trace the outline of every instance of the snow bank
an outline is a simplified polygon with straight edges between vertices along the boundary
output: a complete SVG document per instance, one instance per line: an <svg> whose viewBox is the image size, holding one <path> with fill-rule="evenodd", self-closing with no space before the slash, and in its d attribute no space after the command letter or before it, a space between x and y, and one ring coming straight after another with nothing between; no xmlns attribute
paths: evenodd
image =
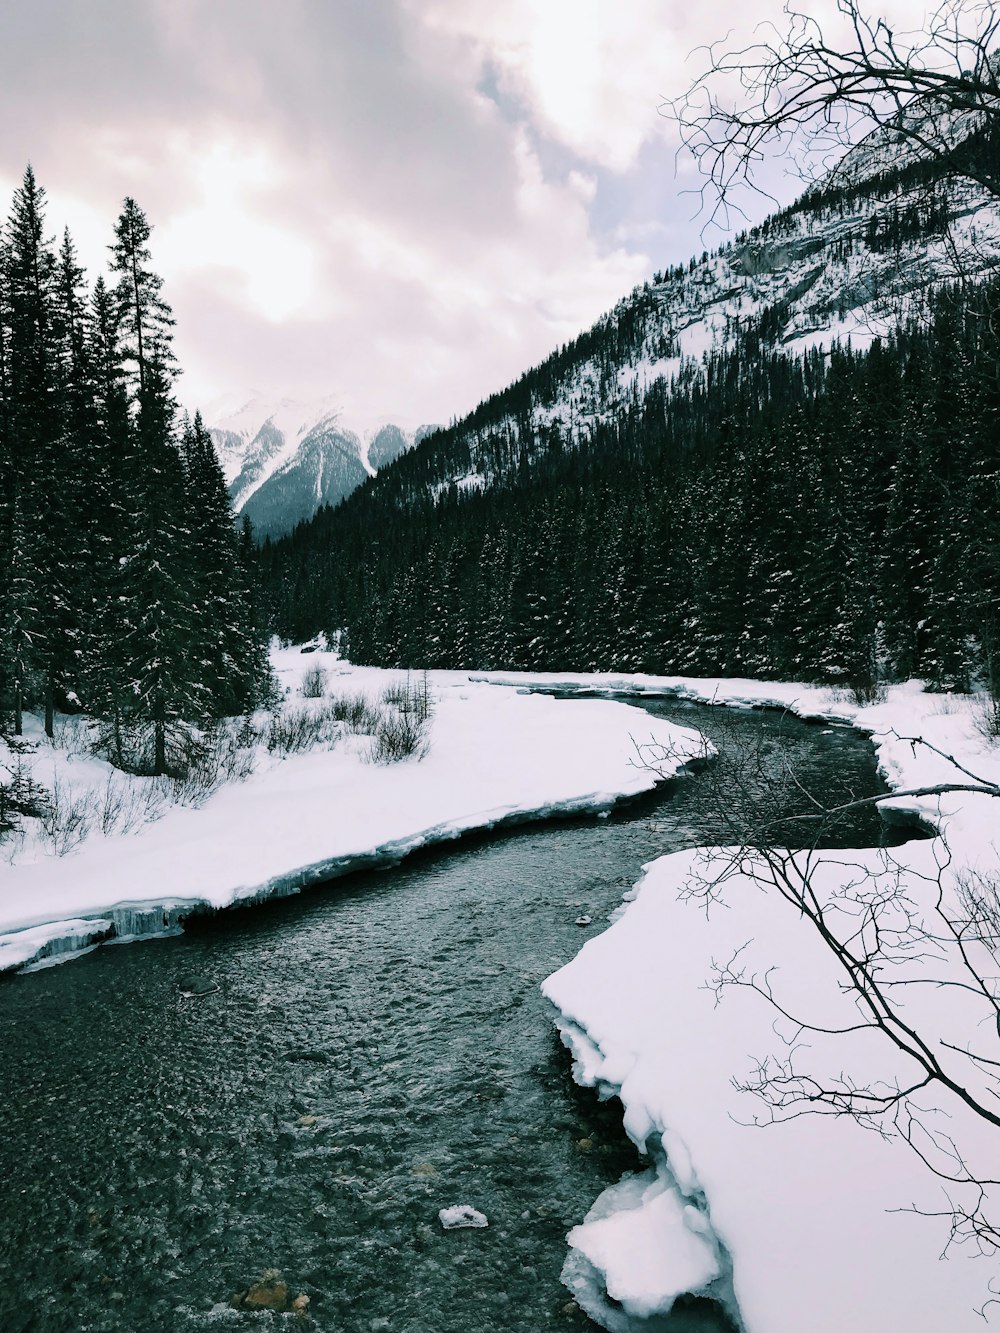
<svg viewBox="0 0 1000 1333"><path fill-rule="evenodd" d="M0 971L113 938L135 938L175 930L190 913L286 895L364 866L395 863L417 848L457 838L466 832L553 815L606 811L619 800L650 789L657 778L636 765L633 738L671 747L675 770L702 749L700 736L610 701L568 702L469 682L467 676L432 672L429 682L435 705L428 757L384 766L367 763L368 740L346 736L334 746L279 760L262 752L249 780L221 788L198 809L172 807L130 835L94 834L66 856L45 855L36 839L15 864L0 866ZM401 674L349 667L328 653L284 650L275 655L275 667L295 707L309 706L297 693L304 672L320 665L327 671L330 693L378 695ZM24 759L38 781L51 786L53 772L66 793L101 789L113 772L96 759L52 749L43 739Z"/></svg>
<svg viewBox="0 0 1000 1333"><path fill-rule="evenodd" d="M747 1089L765 1061L772 1075L793 1067L822 1083L890 1091L912 1079L915 1066L877 1033L802 1033L746 982L769 988L786 1011L821 1028L855 1027L860 1019L831 952L758 867L717 848L677 853L652 863L617 921L545 982L580 1082L621 1096L627 1133L652 1159L652 1173L606 1191L587 1220L573 1231L564 1280L587 1311L613 1333L632 1327L624 1315L663 1313L682 1292L714 1295L752 1333L883 1333L957 1333L999 1323L996 1256L949 1244L948 1198L970 1202L968 1191L942 1184L923 1164L892 1123L866 1129L850 1117L808 1114L776 1124L763 1101ZM844 933L864 927L860 897L880 892L898 929L915 920L926 928L920 949L901 950L887 974L907 1019L928 1041L937 1058L994 1108L997 1090L990 1066L977 1067L961 1053L969 1048L999 1059L995 1012L988 998L928 982L960 981L958 950L937 913L938 894L948 911L968 871L996 879L1000 866L1000 800L964 794L901 798L897 803L940 831L940 837L894 849L826 852L802 866L821 902L834 905ZM883 704L864 709L811 686L646 678L641 689L752 705L783 704L805 715L844 718L871 734L886 778L897 791L965 779L940 750L988 782L1000 781L1000 753L979 735L971 699L926 695L918 685L896 687ZM1000 1135L945 1091L925 1090L912 1100L918 1121L940 1137L920 1144L940 1165L952 1140L979 1177L996 1179ZM629 693L629 677L545 677L550 687ZM989 993L1000 995L996 950L967 941ZM987 1212L1000 1214L1000 1190L993 1189Z"/></svg>
<svg viewBox="0 0 1000 1333"><path fill-rule="evenodd" d="M799 682L775 682L736 678L704 678L628 673L479 672L468 675L471 682L499 684L555 693L621 697L676 697L697 702L745 708L771 707L784 708L803 718L855 722L862 710L843 689ZM919 682L896 688L911 691L920 689Z"/></svg>

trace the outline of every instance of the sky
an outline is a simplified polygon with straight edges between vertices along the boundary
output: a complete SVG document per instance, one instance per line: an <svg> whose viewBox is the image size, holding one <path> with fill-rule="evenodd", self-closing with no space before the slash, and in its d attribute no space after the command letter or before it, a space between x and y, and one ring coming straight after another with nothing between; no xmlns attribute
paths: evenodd
<svg viewBox="0 0 1000 1333"><path fill-rule="evenodd" d="M680 94L704 61L690 52L735 26L730 0L261 0L5 0L0 10L0 209L5 213L28 160L48 194L50 231L71 230L91 279L104 269L112 225L126 194L136 198L154 226L151 249L177 320L178 397L215 415L221 397L338 398L348 424L444 422L462 414L600 317L639 282L725 237L703 237L692 164L678 155L675 128L660 110L666 98ZM778 0L757 0L736 35L778 10ZM782 203L799 191L795 180L775 170L773 186Z"/></svg>

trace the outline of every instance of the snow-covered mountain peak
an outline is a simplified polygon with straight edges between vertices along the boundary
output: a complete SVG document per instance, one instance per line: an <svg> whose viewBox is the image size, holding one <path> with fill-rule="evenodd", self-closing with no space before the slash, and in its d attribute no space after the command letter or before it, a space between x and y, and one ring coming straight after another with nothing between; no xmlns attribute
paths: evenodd
<svg viewBox="0 0 1000 1333"><path fill-rule="evenodd" d="M335 504L430 432L434 426L415 426L382 416L360 421L345 409L342 396L330 395L307 401L288 397L276 399L258 393L226 395L212 403L203 418L211 433L236 511L248 514L260 535L277 535L313 513L323 504Z"/></svg>
<svg viewBox="0 0 1000 1333"><path fill-rule="evenodd" d="M254 443L264 435L270 438L271 447L267 454L276 464L293 454L304 437L318 429L331 426L342 413L342 404L336 396L330 396L311 402L288 398L276 400L254 394L240 400L233 394L222 400L219 409L205 413L205 423L214 435L227 482L233 484L243 469ZM274 448L279 436L282 444L280 449Z"/></svg>

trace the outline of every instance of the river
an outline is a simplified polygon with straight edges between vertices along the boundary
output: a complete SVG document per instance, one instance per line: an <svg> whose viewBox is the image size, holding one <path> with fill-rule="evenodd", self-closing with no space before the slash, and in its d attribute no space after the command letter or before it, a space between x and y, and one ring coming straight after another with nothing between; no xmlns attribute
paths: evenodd
<svg viewBox="0 0 1000 1333"><path fill-rule="evenodd" d="M606 817L529 826L414 857L395 870L359 874L303 897L191 922L183 937L97 950L77 962L0 981L0 1328L6 1333L154 1333L288 1326L342 1333L530 1333L593 1329L559 1283L566 1236L603 1188L639 1162L621 1129L620 1108L576 1087L538 983L575 954L655 854L724 837L714 785L743 739L775 774L790 762L805 783L828 799L880 791L869 746L848 729L811 726L783 717L650 700L644 709L718 736L722 760ZM310 1299L308 1319L236 1311L229 1302L270 1268ZM453 1203L472 1203L490 1218L485 1230L442 1232L437 1210ZM669 1321L675 1333L726 1328L712 1312L688 1308ZM870 845L880 834L871 811L839 840Z"/></svg>

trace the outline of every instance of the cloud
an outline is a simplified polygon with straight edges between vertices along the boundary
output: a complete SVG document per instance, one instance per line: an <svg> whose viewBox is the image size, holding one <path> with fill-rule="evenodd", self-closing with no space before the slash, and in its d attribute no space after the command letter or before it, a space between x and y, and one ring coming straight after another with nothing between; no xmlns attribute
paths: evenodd
<svg viewBox="0 0 1000 1333"><path fill-rule="evenodd" d="M736 42L750 41L756 27L769 20L780 22L784 0L757 0L752 11L735 13L730 0L619 0L613 7L602 0L507 0L500 6L489 0L405 0L427 28L454 44L456 68L472 65L481 84L492 84L536 129L578 156L584 162L621 175L635 166L645 145L674 143L673 127L659 112L665 100L682 92L704 60L696 48L731 33ZM830 3L813 4L816 12L829 12Z"/></svg>
<svg viewBox="0 0 1000 1333"><path fill-rule="evenodd" d="M5 77L0 86L0 184L12 189L29 158L50 194L52 231L68 222L90 269L103 268L112 222L126 193L136 197L154 225L152 249L178 320L176 350L187 371L181 392L189 402L252 385L271 393L310 396L343 391L363 413L441 420L463 411L584 328L655 267L684 260L697 241L689 200L678 203L669 124L656 112L662 96L683 85L683 58L697 41L723 32L728 5L712 0L696 8L683 0L510 0L500 6L483 0L282 0L88 0L39 0L0 7L0 47L5 53Z"/></svg>
<svg viewBox="0 0 1000 1333"><path fill-rule="evenodd" d="M338 305L330 291L323 291L317 280L319 265L316 242L290 226L267 220L269 200L292 187L293 176L260 145L221 138L197 145L183 135L175 138L170 149L178 175L186 171L198 191L188 207L173 214L159 231L156 254L165 270L175 277L201 274L206 284L229 291L247 312L269 322L281 323L293 316L309 314L313 319L331 315Z"/></svg>
<svg viewBox="0 0 1000 1333"><path fill-rule="evenodd" d="M641 146L650 137L664 133L656 113L668 46L663 40L663 5L657 0L630 0L612 7L597 0L549 0L543 5L530 0L509 0L501 6L482 0L411 0L427 27L464 48L464 60L477 68L480 80L489 70L501 91L523 108L524 116L537 128L588 163L621 172L633 164Z"/></svg>
<svg viewBox="0 0 1000 1333"><path fill-rule="evenodd" d="M232 379L241 365L245 383L266 384L271 391L315 392L317 387L341 389L363 416L398 412L412 419L444 419L467 409L591 321L645 275L648 256L620 245L605 249L590 233L588 209L594 185L578 172L561 181L547 180L526 134L512 129L507 161L511 177L494 199L494 217L473 229L438 229L434 221L399 209L387 212L374 208L366 190L340 192L337 209L326 212L314 201L299 239L308 238L311 268L307 297L293 310L282 289L287 281L280 266L270 270L283 316L258 344L219 339L214 324L180 325L196 365L216 362L218 378ZM212 217L193 212L164 229L164 240L184 246L211 232ZM256 294L245 284L216 285L216 297L245 308ZM172 263L190 289L206 254L194 244L192 263ZM251 237L263 223L247 223ZM221 252L214 273L223 271Z"/></svg>

